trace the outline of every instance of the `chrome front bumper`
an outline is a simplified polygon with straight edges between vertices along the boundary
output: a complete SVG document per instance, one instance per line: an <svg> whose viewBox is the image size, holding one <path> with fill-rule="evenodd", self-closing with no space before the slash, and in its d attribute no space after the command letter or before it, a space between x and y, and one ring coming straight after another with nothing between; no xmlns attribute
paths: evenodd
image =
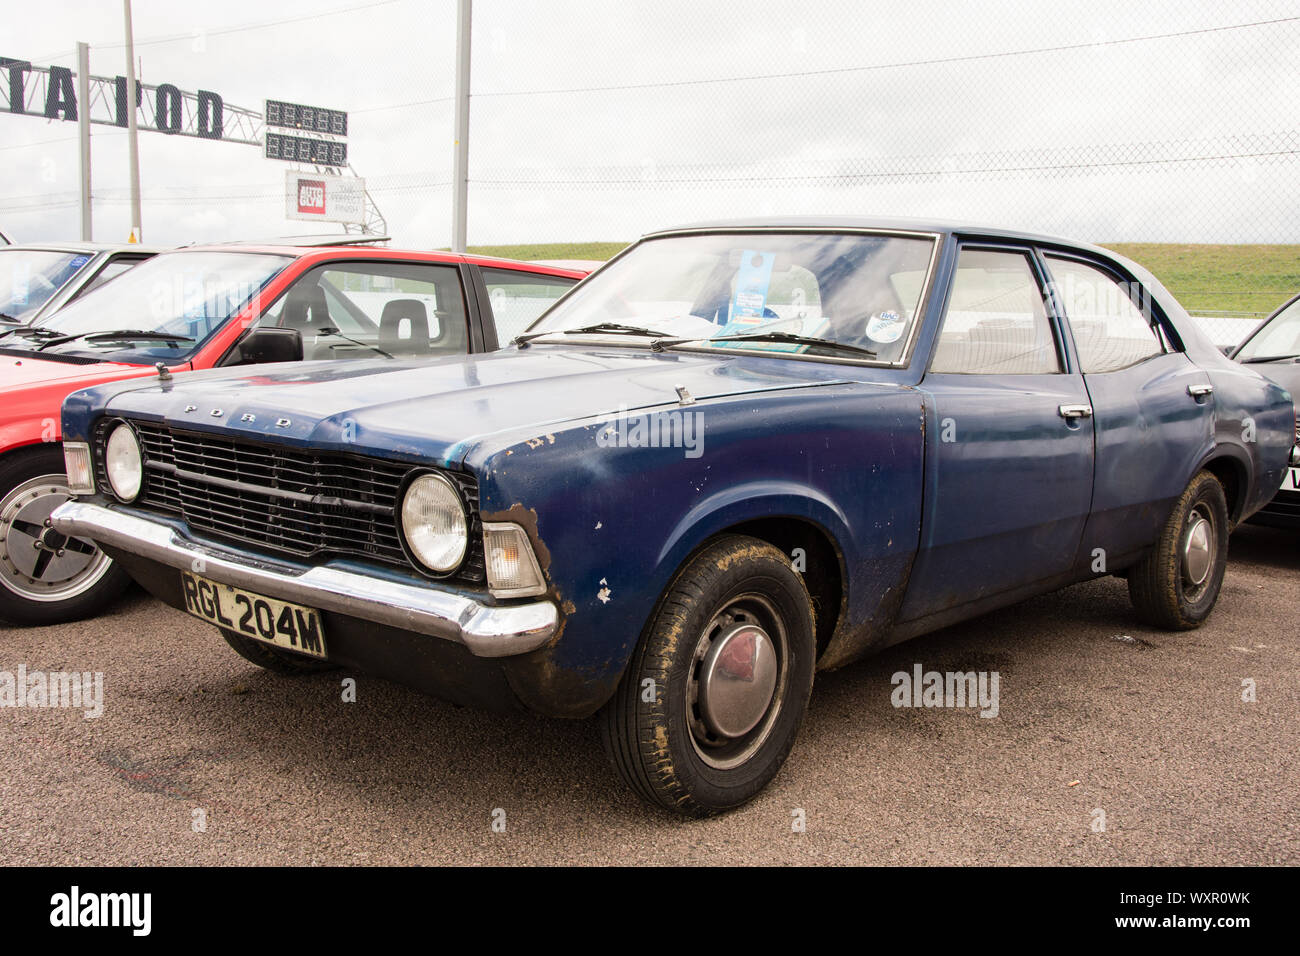
<svg viewBox="0 0 1300 956"><path fill-rule="evenodd" d="M549 642L558 630L558 610L550 601L495 607L484 605L468 597L437 589L436 585L423 586L400 583L327 567L311 567L299 572L244 560L236 553L201 545L182 537L171 527L84 501L71 501L57 508L52 516L54 527L64 535L86 539L218 582L294 603L460 643L478 657L504 657L533 651Z"/></svg>

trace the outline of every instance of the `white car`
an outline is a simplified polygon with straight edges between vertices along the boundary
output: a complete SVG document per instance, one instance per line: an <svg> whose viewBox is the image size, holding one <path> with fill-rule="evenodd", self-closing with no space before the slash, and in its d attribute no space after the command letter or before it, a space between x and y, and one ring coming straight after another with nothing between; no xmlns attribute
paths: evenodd
<svg viewBox="0 0 1300 956"><path fill-rule="evenodd" d="M73 300L155 254L157 250L136 245L86 242L47 242L0 246L0 323L7 325L35 323Z"/></svg>

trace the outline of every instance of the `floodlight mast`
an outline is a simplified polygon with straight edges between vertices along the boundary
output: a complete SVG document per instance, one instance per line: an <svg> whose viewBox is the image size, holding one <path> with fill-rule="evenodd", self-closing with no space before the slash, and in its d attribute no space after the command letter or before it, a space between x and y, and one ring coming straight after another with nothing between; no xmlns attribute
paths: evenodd
<svg viewBox="0 0 1300 956"><path fill-rule="evenodd" d="M84 242L93 240L92 206L91 195L90 112L88 106L90 101L89 88L89 45L79 41L77 47L78 76L77 93L79 101L82 106L77 112L79 152L79 168L81 181L79 200L81 220L81 238Z"/></svg>
<svg viewBox="0 0 1300 956"><path fill-rule="evenodd" d="M127 76L127 108L130 196L132 219L131 242L143 242L141 204L141 196L137 123L136 119L137 87L133 40L131 0L123 0L126 44ZM88 188L88 182L82 186L84 192ZM84 108L88 111L88 103Z"/></svg>

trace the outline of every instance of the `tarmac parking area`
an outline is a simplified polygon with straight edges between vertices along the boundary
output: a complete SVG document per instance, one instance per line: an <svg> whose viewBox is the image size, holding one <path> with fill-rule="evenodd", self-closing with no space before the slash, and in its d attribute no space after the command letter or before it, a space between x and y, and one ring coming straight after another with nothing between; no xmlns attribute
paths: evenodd
<svg viewBox="0 0 1300 956"><path fill-rule="evenodd" d="M811 709L791 758L773 784L750 805L716 819L680 821L640 804L606 765L594 724L472 712L375 679L344 673L290 679L261 671L234 654L211 627L136 592L100 619L49 628L0 630L0 670L103 672L103 714L87 720L79 709L0 708L0 862L8 864L460 864L490 863L1300 864L1300 536L1248 525L1234 534L1222 597L1208 625L1188 633L1156 632L1136 625L1123 581L1106 577L891 648L877 657L817 678ZM919 665L925 670L998 673L998 716L984 719L975 708L894 707L895 676ZM356 702L343 701L342 679L356 677Z"/></svg>

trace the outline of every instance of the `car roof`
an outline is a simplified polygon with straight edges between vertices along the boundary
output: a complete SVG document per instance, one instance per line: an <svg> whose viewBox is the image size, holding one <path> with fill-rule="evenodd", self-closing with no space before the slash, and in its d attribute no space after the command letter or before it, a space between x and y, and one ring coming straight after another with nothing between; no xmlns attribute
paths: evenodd
<svg viewBox="0 0 1300 956"><path fill-rule="evenodd" d="M806 217L771 217L708 221L659 230L647 234L643 238L687 232L727 231L752 229L775 230L786 228L805 230L873 230L923 233L941 235L978 236L1068 247L1118 258L1115 253L1101 247L1074 239L978 223L968 223L920 218L820 216Z"/></svg>
<svg viewBox="0 0 1300 956"><path fill-rule="evenodd" d="M482 266L540 273L565 278L583 278L589 270L571 269L523 261L485 256L459 254L438 250L418 250L359 244L331 246L302 246L268 243L215 243L208 245L192 245L169 251L180 254L199 251L220 251L300 257L323 261L337 259L394 259L455 264L466 263Z"/></svg>
<svg viewBox="0 0 1300 956"><path fill-rule="evenodd" d="M162 247L154 247L133 243L115 243L84 241L57 241L39 241L18 243L6 246L0 246L0 250L24 250L78 253L123 252L138 252L142 254L155 254L162 251Z"/></svg>

